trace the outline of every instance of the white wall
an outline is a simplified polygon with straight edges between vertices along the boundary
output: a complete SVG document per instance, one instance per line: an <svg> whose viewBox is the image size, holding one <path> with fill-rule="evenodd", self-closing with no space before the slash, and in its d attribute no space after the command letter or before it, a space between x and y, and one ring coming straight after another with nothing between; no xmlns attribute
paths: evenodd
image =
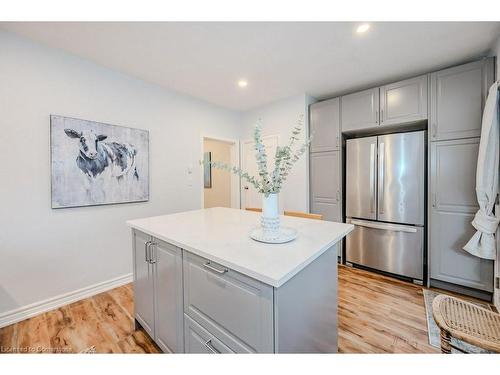
<svg viewBox="0 0 500 375"><path fill-rule="evenodd" d="M302 135L303 141L308 133L308 104L313 101L309 96L302 94L277 101L261 107L242 113L241 119L242 129L242 141L251 139L253 135L254 125L258 119L262 119L263 135L279 135L279 145L284 145L288 140L294 127L300 115L304 115L304 131ZM281 209L301 211L307 212L309 207L308 178L308 154L306 153L297 163L291 173L280 195L280 205Z"/></svg>
<svg viewBox="0 0 500 375"><path fill-rule="evenodd" d="M0 202L0 318L9 311L72 291L128 274L132 271L130 233L124 222L129 219L200 208L201 203L202 185L198 162L201 156L201 137L203 132L224 138L239 138L239 114L228 111L129 77L60 51L52 49L8 33L0 32ZM56 114L150 130L150 163L151 193L150 202L69 209L51 210L49 147L49 114ZM190 164L194 169L190 176L186 171Z"/></svg>

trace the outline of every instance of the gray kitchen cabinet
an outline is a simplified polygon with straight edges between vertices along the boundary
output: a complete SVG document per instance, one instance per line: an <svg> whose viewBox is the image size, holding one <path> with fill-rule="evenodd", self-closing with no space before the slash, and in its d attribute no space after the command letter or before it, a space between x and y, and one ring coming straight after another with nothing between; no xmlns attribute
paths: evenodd
<svg viewBox="0 0 500 375"><path fill-rule="evenodd" d="M340 151L328 151L330 152L310 153L310 209L311 213L321 214L325 220L342 222L341 191L341 164Z"/></svg>
<svg viewBox="0 0 500 375"><path fill-rule="evenodd" d="M311 152L317 152L339 150L340 148L340 101L338 97L330 100L315 103L310 106L310 134L312 137L310 148Z"/></svg>
<svg viewBox="0 0 500 375"><path fill-rule="evenodd" d="M430 208L429 243L431 285L436 280L488 292L493 291L493 262L476 257L463 250L463 246L467 243L476 230L470 225L478 208L475 192L475 180L477 157L479 146L479 138L431 142L431 148Z"/></svg>
<svg viewBox="0 0 500 375"><path fill-rule="evenodd" d="M334 353L338 351L337 334L337 256L338 240L317 257L306 261L298 273L292 274L282 269L277 272L278 282L270 276L271 284L254 278L255 273L259 278L259 273L243 267L245 274L194 253L198 249L186 250L159 240L164 235L148 229L154 236L144 235L142 227L133 229L134 280L140 280L137 264L146 263L150 265L149 280L155 280L141 288L135 288L136 324L146 328L148 335L166 352L209 353ZM345 232L351 229L347 224L308 223L317 228L311 237L321 236L339 227ZM272 267L281 267L281 255L278 263L271 261ZM150 315L145 319L142 310L146 310ZM241 215L240 210L232 210L232 214ZM256 245L250 241L251 248ZM147 266L144 271L147 276Z"/></svg>
<svg viewBox="0 0 500 375"><path fill-rule="evenodd" d="M154 296L153 292L154 288L153 267L149 261L149 245L151 242L151 237L141 232L134 230L132 235L133 237L134 276L134 283L133 281L134 294L135 318L150 336L154 338Z"/></svg>
<svg viewBox="0 0 500 375"><path fill-rule="evenodd" d="M184 334L182 294L182 250L176 247L145 234L137 230L133 230L134 278L134 293L135 319L164 352L182 352L184 348Z"/></svg>
<svg viewBox="0 0 500 375"><path fill-rule="evenodd" d="M197 323L187 315L185 315L185 353L207 354L235 353L221 341Z"/></svg>
<svg viewBox="0 0 500 375"><path fill-rule="evenodd" d="M246 276L221 266L191 253L185 253L184 262L184 312L220 339L228 332L232 333L233 351L239 351L268 353L273 352L273 288ZM226 339L226 345L230 345L230 340Z"/></svg>
<svg viewBox="0 0 500 375"><path fill-rule="evenodd" d="M428 116L427 106L428 100L428 75L424 75L417 77L386 85L380 88L380 126L391 125L426 120Z"/></svg>
<svg viewBox="0 0 500 375"><path fill-rule="evenodd" d="M379 126L379 89L378 87L343 96L340 98L341 108L341 126L342 132L348 132L372 128Z"/></svg>
<svg viewBox="0 0 500 375"><path fill-rule="evenodd" d="M337 352L337 244L335 244L298 274L279 287L272 287L221 265L186 251L183 258L184 295L185 353L228 353L282 353Z"/></svg>
<svg viewBox="0 0 500 375"><path fill-rule="evenodd" d="M155 284L154 288L155 304L155 342L165 351L171 351L179 353L183 351L183 338L184 334L183 323L182 267L182 250L177 247L160 240L155 239L152 246Z"/></svg>
<svg viewBox="0 0 500 375"><path fill-rule="evenodd" d="M431 100L430 123L431 141L476 137L480 137L482 113L488 90L494 79L494 66L493 59L489 58L458 66L432 73L430 79L431 83L430 96Z"/></svg>

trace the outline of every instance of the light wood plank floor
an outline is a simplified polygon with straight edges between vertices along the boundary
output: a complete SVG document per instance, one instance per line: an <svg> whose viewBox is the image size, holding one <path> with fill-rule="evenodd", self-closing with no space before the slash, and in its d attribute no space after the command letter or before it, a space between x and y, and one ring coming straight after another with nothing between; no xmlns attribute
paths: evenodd
<svg viewBox="0 0 500 375"><path fill-rule="evenodd" d="M339 353L438 353L437 349L428 344L424 302L421 287L365 271L339 266ZM129 284L6 327L0 330L0 352L10 352L14 347L22 351L29 346L39 352L78 352L85 351L100 353L156 353L160 350L143 331L135 331L133 321L133 288Z"/></svg>
<svg viewBox="0 0 500 375"><path fill-rule="evenodd" d="M13 347L20 352L25 352L27 348L33 348L35 352L78 353L83 351L99 353L157 353L161 351L142 330L135 331L133 320L133 291L132 284L123 286L48 312L6 327L0 330L0 352L11 352Z"/></svg>

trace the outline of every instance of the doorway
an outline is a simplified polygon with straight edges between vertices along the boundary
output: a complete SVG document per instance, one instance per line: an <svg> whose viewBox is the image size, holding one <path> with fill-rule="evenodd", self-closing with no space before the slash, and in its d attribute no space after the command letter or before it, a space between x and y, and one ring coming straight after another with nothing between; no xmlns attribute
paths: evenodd
<svg viewBox="0 0 500 375"><path fill-rule="evenodd" d="M241 205L242 209L249 208L262 208L262 196L258 192L251 184L244 180L241 180ZM248 140L242 143L242 169L247 172L252 176L258 177L257 166L255 155L255 142L252 140ZM268 170L272 170L276 149L278 145L279 137L276 135L272 135L261 138L266 148L266 152L268 161Z"/></svg>
<svg viewBox="0 0 500 375"><path fill-rule="evenodd" d="M240 208L239 177L227 171L208 167L203 169L202 188L202 208L218 207ZM211 161L217 161L238 166L239 164L239 142L235 140L220 139L211 137L202 137L202 141L203 159L210 158Z"/></svg>

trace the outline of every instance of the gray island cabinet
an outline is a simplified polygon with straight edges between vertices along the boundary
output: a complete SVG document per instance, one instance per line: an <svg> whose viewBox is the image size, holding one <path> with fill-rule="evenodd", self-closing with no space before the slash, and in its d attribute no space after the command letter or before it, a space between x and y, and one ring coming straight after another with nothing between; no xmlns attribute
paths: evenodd
<svg viewBox="0 0 500 375"><path fill-rule="evenodd" d="M337 243L353 229L353 225L282 216L282 225L298 229L298 238L290 243L275 245L256 242L249 238L249 231L259 223L259 213L225 208L213 208L127 221L132 230L133 248L135 320L165 352L186 353L337 353Z"/></svg>

